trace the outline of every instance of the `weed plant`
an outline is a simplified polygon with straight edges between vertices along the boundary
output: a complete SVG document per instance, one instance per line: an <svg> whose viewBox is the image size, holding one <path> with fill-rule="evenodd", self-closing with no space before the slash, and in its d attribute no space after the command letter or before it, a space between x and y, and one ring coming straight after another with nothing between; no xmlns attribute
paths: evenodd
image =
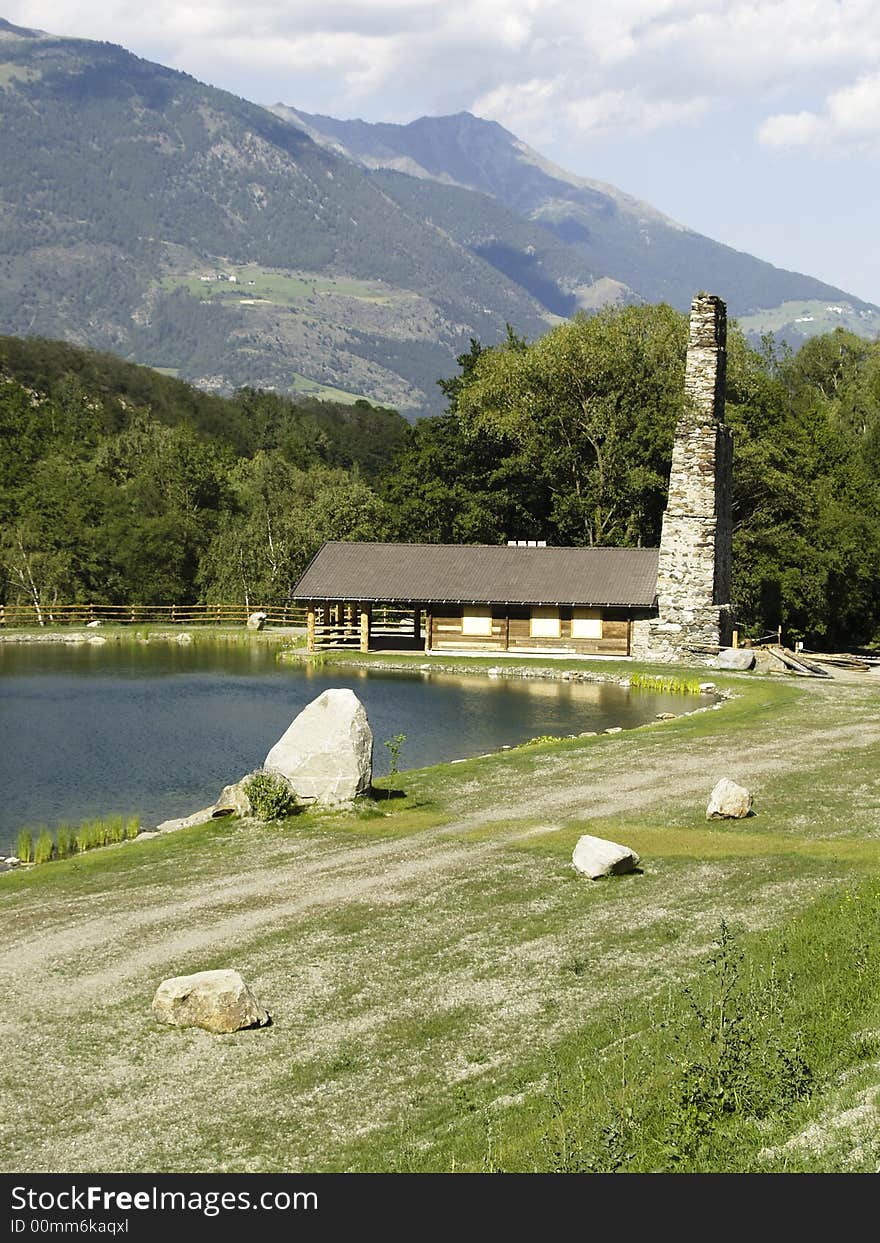
<svg viewBox="0 0 880 1243"><path fill-rule="evenodd" d="M693 680L645 674L635 671L629 678L630 688L640 690L668 694L700 694L700 683Z"/></svg>
<svg viewBox="0 0 880 1243"><path fill-rule="evenodd" d="M39 832L34 849L34 863L39 864L47 862L53 857L55 843L52 834L48 828L44 828Z"/></svg>
<svg viewBox="0 0 880 1243"><path fill-rule="evenodd" d="M399 763L401 750L406 740L407 736L403 733L399 733L384 741L383 746L388 750L390 763L388 776L395 777L399 772Z"/></svg>
<svg viewBox="0 0 880 1243"><path fill-rule="evenodd" d="M33 839L32 832L28 829L23 829L18 833L17 838L16 854L19 860L24 863L31 863L33 856Z"/></svg>
<svg viewBox="0 0 880 1243"><path fill-rule="evenodd" d="M57 858L65 858L72 852L72 831L68 825L64 824L57 827L56 832L55 848Z"/></svg>

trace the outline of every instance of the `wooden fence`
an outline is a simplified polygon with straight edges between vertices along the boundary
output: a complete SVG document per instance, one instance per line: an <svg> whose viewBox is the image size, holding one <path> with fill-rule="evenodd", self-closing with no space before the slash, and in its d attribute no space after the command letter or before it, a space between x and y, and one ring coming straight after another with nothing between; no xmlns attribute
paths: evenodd
<svg viewBox="0 0 880 1243"><path fill-rule="evenodd" d="M251 612L260 611L267 613L267 625L282 626L306 626L306 611L303 605L271 606L224 604L177 604L169 605L135 604L119 605L93 604L42 605L39 611L32 605L16 603L0 605L0 627L31 627L43 625L59 625L82 626L98 621L106 624L237 625L244 626Z"/></svg>

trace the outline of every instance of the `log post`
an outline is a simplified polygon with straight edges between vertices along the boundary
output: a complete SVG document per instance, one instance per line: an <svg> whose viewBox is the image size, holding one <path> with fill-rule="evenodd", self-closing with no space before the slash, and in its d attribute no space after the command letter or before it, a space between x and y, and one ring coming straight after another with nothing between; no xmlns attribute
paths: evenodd
<svg viewBox="0 0 880 1243"><path fill-rule="evenodd" d="M316 650L316 618L315 605L313 601L309 601L307 607L307 651L311 653Z"/></svg>
<svg viewBox="0 0 880 1243"><path fill-rule="evenodd" d="M370 615L371 605L366 603L361 603L360 608L360 651L364 653L369 652L370 636L370 623L371 619Z"/></svg>
<svg viewBox="0 0 880 1243"><path fill-rule="evenodd" d="M429 609L426 610L425 641L425 653L431 651L433 640L433 612Z"/></svg>
<svg viewBox="0 0 880 1243"><path fill-rule="evenodd" d="M510 635L510 623L509 606L505 611L503 634L503 647L505 651L509 649Z"/></svg>
<svg viewBox="0 0 880 1243"><path fill-rule="evenodd" d="M421 608L416 608L413 612L413 633L416 640L419 640L421 632Z"/></svg>

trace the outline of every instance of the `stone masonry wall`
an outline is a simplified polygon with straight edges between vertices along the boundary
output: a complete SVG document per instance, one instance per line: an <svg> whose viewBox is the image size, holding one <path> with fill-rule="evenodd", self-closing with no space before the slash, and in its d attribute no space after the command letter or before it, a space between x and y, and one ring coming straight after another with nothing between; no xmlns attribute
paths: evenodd
<svg viewBox="0 0 880 1243"><path fill-rule="evenodd" d="M726 374L726 308L724 302L713 295L699 294L692 303L685 380L684 409L675 434L667 507L663 517L657 585L658 617L633 624L632 655L658 660L686 659L691 644L723 644L729 641L730 611L732 437L723 423Z"/></svg>

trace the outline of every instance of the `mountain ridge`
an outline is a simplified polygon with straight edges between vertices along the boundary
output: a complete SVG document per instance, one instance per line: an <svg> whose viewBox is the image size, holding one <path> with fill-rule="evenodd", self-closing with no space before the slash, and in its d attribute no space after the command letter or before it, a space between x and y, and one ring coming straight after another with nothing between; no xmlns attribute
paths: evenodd
<svg viewBox="0 0 880 1243"><path fill-rule="evenodd" d="M731 313L753 315L763 307L758 291L771 279L780 284L779 300L768 304L773 307L800 298L844 299L857 310L878 310L871 303L803 273L792 272L713 240L612 185L573 174L548 160L498 123L464 112L445 117L422 117L406 124L342 121L277 103L270 110L299 126L315 141L372 169L387 169L488 194L518 214L539 223L597 262L588 244L591 231L607 245L611 240L607 222L620 213L632 221L648 246L662 242L663 232L675 234L682 249L683 278L658 289L656 278L640 286L632 259L624 256L618 244L603 275L626 284L636 296L651 301L671 294L672 305L685 310L694 291L714 284L705 277L713 266L722 269L732 263L749 268L749 295L726 293ZM478 164L470 155L477 145L483 158ZM644 266L649 261L643 249L638 258ZM631 250L637 239L627 242Z"/></svg>
<svg viewBox="0 0 880 1243"><path fill-rule="evenodd" d="M464 113L381 129L386 149L373 163L407 160L424 176L374 166L333 149L355 124L365 159L377 140L370 122L334 122L338 140L325 131L319 144L303 126L302 114L283 115L110 44L29 31L0 19L0 114L5 148L0 170L0 333L55 337L148 364L222 393L246 385L353 401L359 397L415 415L436 412L444 405L435 381L451 374L472 337L489 346L505 338L507 326L532 339L566 316L612 303L665 300L684 309L697 287L716 288L735 313L761 303L739 296L735 278L745 259L749 279L786 295L768 304L812 325L817 319L805 298L832 300L880 322L880 310L822 283L785 273L705 239L612 188L564 174L499 125ZM707 251L711 281L680 264L682 242Z"/></svg>

